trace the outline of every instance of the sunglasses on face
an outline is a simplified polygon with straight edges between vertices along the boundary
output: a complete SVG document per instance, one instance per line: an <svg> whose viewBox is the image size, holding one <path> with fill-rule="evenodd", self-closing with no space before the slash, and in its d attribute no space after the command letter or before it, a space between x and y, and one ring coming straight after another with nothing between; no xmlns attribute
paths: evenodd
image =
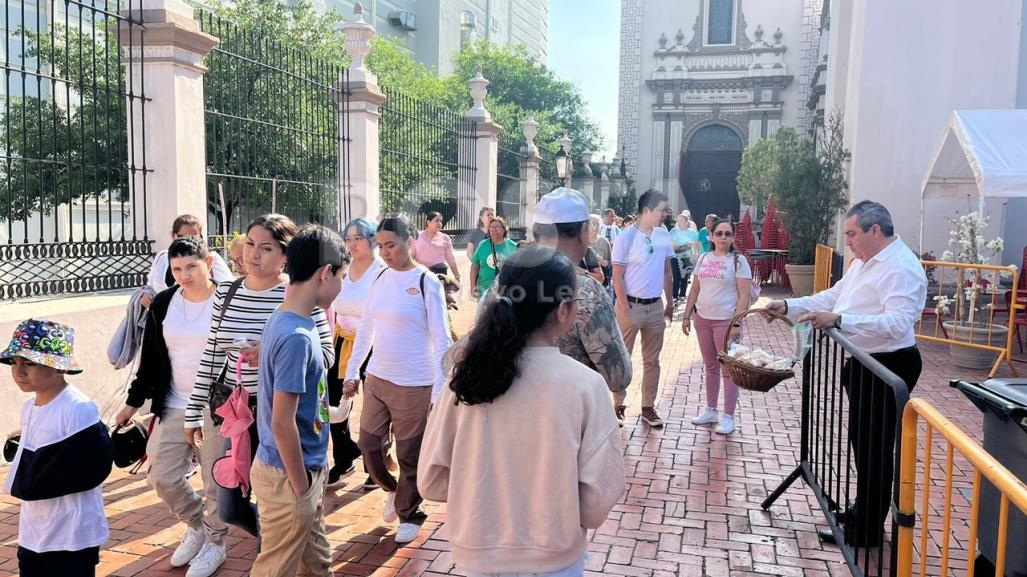
<svg viewBox="0 0 1027 577"><path fill-rule="evenodd" d="M718 231L714 233L714 236L719 237L726 238L730 238L734 236L734 233L730 231Z"/></svg>

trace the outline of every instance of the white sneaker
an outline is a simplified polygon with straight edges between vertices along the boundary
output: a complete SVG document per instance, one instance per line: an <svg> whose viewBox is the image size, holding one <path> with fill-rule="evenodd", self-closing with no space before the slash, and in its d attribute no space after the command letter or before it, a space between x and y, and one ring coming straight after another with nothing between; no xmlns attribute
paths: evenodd
<svg viewBox="0 0 1027 577"><path fill-rule="evenodd" d="M726 435L731 434L735 429L735 421L732 415L724 414L715 430L715 433Z"/></svg>
<svg viewBox="0 0 1027 577"><path fill-rule="evenodd" d="M418 537L421 528L419 525L411 523L400 523L395 538L395 543L408 543L414 540Z"/></svg>
<svg viewBox="0 0 1027 577"><path fill-rule="evenodd" d="M707 407L699 411L698 415L691 420L692 424L700 425L718 423L718 413L716 409Z"/></svg>
<svg viewBox="0 0 1027 577"><path fill-rule="evenodd" d="M179 545L172 554L170 560L171 566L176 568L185 566L197 555L203 546L206 538L203 528L193 528L189 527L186 531Z"/></svg>
<svg viewBox="0 0 1027 577"><path fill-rule="evenodd" d="M219 569L226 559L226 551L224 545L208 542L203 547L190 564L186 577L210 577Z"/></svg>
<svg viewBox="0 0 1027 577"><path fill-rule="evenodd" d="M396 521L398 517L395 506L395 500L396 492L390 492L387 494L387 498L383 512L383 521L390 523Z"/></svg>

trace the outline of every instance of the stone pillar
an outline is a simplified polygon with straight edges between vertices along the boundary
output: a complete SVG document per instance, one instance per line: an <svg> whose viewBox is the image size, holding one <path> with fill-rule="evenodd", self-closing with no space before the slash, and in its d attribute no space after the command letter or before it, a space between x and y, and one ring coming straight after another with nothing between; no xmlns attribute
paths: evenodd
<svg viewBox="0 0 1027 577"><path fill-rule="evenodd" d="M379 88L375 75L365 68L364 59L370 51L370 40L375 34L374 28L363 20L363 7L358 3L354 9L354 19L344 24L342 28L346 36L346 48L352 59L351 65L345 76L335 83L333 92L338 108L340 131L345 127L346 93L349 93L348 114L350 143L349 164L351 187L349 202L344 199L340 203L340 223L344 224L353 218L360 217L380 219L382 212L380 192L380 135L379 131L380 109L386 98ZM339 175L345 174L344 169L345 158L340 153L339 162Z"/></svg>
<svg viewBox="0 0 1027 577"><path fill-rule="evenodd" d="M580 181L577 186L579 191L585 196L588 201L590 206L590 210L595 211L598 206L598 198L594 195L595 184L595 180L592 168L590 164L593 153L588 151L582 152L582 164Z"/></svg>
<svg viewBox="0 0 1027 577"><path fill-rule="evenodd" d="M202 60L219 43L218 39L200 31L198 22L193 19L192 8L182 0L142 0L141 13L145 28L145 46L143 45L142 26L122 22L110 32L120 34L123 41L122 63L126 68L132 94L146 96L144 120L142 107L135 99L129 102L128 135L137 167L142 168L144 146L146 153L146 168L153 172L130 179L130 197L142 202L145 177L145 211L132 209L134 223L141 236L144 228L158 250L166 249L171 241L170 234L173 221L180 214L191 214L205 221L207 216L205 137L203 78L206 71ZM139 19L140 11L136 8L132 18ZM209 234L218 234L222 231L205 231Z"/></svg>
<svg viewBox="0 0 1027 577"><path fill-rule="evenodd" d="M599 197L600 212L610 207L609 202L609 198L610 184L608 174L609 166L607 162L606 164L605 160L598 165L600 175L597 180L598 188L597 196Z"/></svg>
<svg viewBox="0 0 1027 577"><path fill-rule="evenodd" d="M525 145L519 150L523 157L520 161L520 173L521 196L524 204L522 208L522 219L526 228L526 238L532 241L531 232L534 222L535 211L538 201L538 192L540 173L541 157L533 139L537 134L540 125L530 116L522 123L522 131L525 137Z"/></svg>
<svg viewBox="0 0 1027 577"><path fill-rule="evenodd" d="M470 92L474 105L464 114L469 126L473 121L473 154L476 172L474 179L474 203L472 208L469 202L461 201L458 205L458 220L461 224L472 223L467 228L473 227L480 209L486 206L496 209L497 203L498 151L498 136L504 128L493 121L490 113L484 106L489 81L484 78L480 66L475 77L469 81ZM468 145L461 142L462 149Z"/></svg>

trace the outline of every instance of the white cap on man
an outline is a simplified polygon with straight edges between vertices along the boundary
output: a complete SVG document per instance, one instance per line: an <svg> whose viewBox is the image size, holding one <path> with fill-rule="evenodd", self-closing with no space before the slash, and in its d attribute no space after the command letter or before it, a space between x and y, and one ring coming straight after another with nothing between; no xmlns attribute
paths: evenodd
<svg viewBox="0 0 1027 577"><path fill-rule="evenodd" d="M553 224L583 222L590 220L589 203L581 192L564 187L560 187L545 195L540 199L535 210L534 222L538 224Z"/></svg>

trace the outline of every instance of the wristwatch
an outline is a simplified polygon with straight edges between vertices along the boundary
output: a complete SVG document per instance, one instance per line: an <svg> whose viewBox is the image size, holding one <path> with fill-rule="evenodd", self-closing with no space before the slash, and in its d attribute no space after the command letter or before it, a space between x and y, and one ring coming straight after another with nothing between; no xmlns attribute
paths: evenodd
<svg viewBox="0 0 1027 577"><path fill-rule="evenodd" d="M840 331L841 327L842 319L842 315L839 314L836 318L834 322L834 328L839 329Z"/></svg>

